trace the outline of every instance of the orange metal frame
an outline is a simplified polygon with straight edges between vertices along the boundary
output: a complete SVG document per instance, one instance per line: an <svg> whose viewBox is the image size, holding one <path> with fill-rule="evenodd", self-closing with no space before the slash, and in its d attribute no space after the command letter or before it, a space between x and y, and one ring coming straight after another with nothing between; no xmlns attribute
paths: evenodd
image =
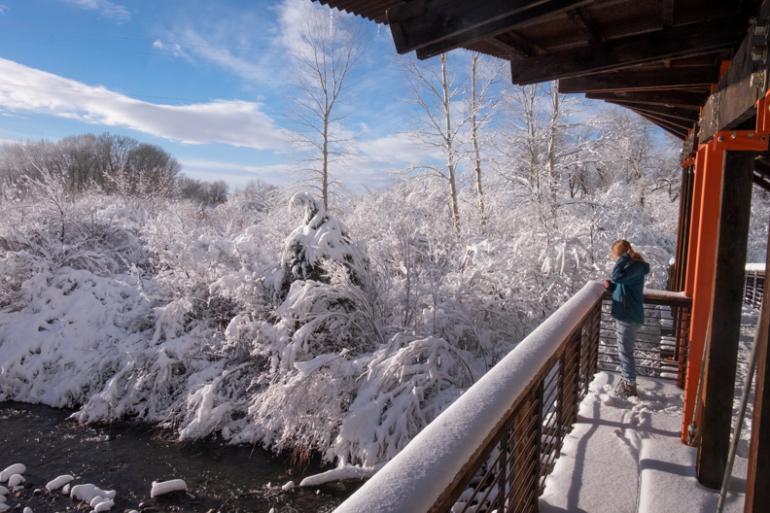
<svg viewBox="0 0 770 513"><path fill-rule="evenodd" d="M722 185L725 175L724 164L726 151L742 151L763 152L768 150L768 140L770 136L770 92L757 102L756 130L726 131L718 132L710 142L699 145L695 159L695 171L689 239L690 254L687 264L685 283L685 294L693 299L685 385L682 441L687 441L687 429L691 422L696 402L697 386L700 375L701 362L710 319L716 266Z"/></svg>

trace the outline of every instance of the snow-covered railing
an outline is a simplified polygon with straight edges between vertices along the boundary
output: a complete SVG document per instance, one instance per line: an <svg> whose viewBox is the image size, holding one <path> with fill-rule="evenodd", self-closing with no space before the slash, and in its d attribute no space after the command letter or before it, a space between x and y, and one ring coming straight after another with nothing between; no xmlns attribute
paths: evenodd
<svg viewBox="0 0 770 513"><path fill-rule="evenodd" d="M658 378L676 380L680 388L684 385L690 317L691 300L683 293L657 290L644 289L644 322L638 334L634 350L637 370L638 374ZM607 294L603 303L598 367L602 370L617 371L619 367L615 329L615 324L610 315L611 299Z"/></svg>
<svg viewBox="0 0 770 513"><path fill-rule="evenodd" d="M596 371L601 307L604 289L599 282L591 282L586 285L519 344L514 349L412 440L408 445L337 509L335 513L434 513L499 512L536 512L538 497L559 453L563 439L577 416L578 405Z"/></svg>

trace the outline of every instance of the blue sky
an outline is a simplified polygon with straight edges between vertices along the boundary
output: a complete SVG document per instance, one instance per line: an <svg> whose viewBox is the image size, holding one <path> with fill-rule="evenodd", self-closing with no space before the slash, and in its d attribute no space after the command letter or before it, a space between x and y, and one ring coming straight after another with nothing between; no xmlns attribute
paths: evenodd
<svg viewBox="0 0 770 513"><path fill-rule="evenodd" d="M296 94L291 56L299 28L291 21L304 18L314 9L330 17L330 23L340 22L340 14L305 0L174 0L154 1L122 0L0 0L0 142L42 138L55 139L74 134L110 131L162 146L181 162L186 175L204 179L223 179L236 188L254 177L277 184L296 180L303 156L291 142L296 129ZM397 57L388 29L359 19L354 21L367 46L350 79L344 103L340 107L340 129L350 138L353 156L337 166L337 179L350 185L377 186L388 182L391 173L418 163L427 152L407 134L414 124L415 106L409 103L410 91L403 67L408 58ZM462 60L461 52L452 58Z"/></svg>

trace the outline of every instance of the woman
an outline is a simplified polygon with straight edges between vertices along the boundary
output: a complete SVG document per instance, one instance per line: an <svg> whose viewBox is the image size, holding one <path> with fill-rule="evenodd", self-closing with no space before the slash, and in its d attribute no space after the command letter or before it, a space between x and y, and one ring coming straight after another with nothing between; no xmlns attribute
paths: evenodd
<svg viewBox="0 0 770 513"><path fill-rule="evenodd" d="M616 262L612 272L611 280L605 280L605 288L612 292L612 316L616 321L616 329L618 349L622 377L615 390L617 395L624 398L637 395L634 350L635 339L644 319L643 300L644 279L650 270L649 264L645 262L641 255L634 251L629 242L625 240L618 240L612 244L611 251Z"/></svg>

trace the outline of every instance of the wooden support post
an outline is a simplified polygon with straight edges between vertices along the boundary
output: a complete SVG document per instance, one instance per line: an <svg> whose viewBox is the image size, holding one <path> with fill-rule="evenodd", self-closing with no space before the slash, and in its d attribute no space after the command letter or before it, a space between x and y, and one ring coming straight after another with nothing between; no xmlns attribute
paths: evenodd
<svg viewBox="0 0 770 513"><path fill-rule="evenodd" d="M682 170L679 200L679 210L677 234L677 243L675 257L675 267L673 279L671 281L671 290L678 291L684 290L684 281L687 257L687 245L689 234L690 211L692 196L692 166L685 166Z"/></svg>
<svg viewBox="0 0 770 513"><path fill-rule="evenodd" d="M724 154L724 167L720 199L721 206L717 231L716 264L710 300L711 321L704 379L703 384L703 407L700 421L701 443L698 450L696 473L699 483L712 488L720 488L728 455L741 320L745 265L749 225L754 153L744 151L729 151ZM717 144L716 152L721 152L721 147Z"/></svg>
<svg viewBox="0 0 770 513"><path fill-rule="evenodd" d="M682 236L682 245L679 256L681 264L678 271L677 290L681 291L685 289L686 268L690 257L689 252L689 234L693 196L694 178L694 166L691 166L684 170L685 192L682 200L685 204L682 220L683 221Z"/></svg>
<svg viewBox="0 0 770 513"><path fill-rule="evenodd" d="M685 272L685 292L688 297L693 297L695 278L695 266L698 255L698 236L705 170L705 156L708 148L704 145L698 149L696 156L696 162L693 171L694 177L688 241L688 245L690 252Z"/></svg>
<svg viewBox="0 0 770 513"><path fill-rule="evenodd" d="M770 456L770 399L770 352L769 348L770 326L770 287L765 287L759 329L757 363L755 379L755 394L753 412L751 443L749 453L748 471L745 502L745 513L760 513L770 511ZM766 268L770 270L770 251L766 263Z"/></svg>

